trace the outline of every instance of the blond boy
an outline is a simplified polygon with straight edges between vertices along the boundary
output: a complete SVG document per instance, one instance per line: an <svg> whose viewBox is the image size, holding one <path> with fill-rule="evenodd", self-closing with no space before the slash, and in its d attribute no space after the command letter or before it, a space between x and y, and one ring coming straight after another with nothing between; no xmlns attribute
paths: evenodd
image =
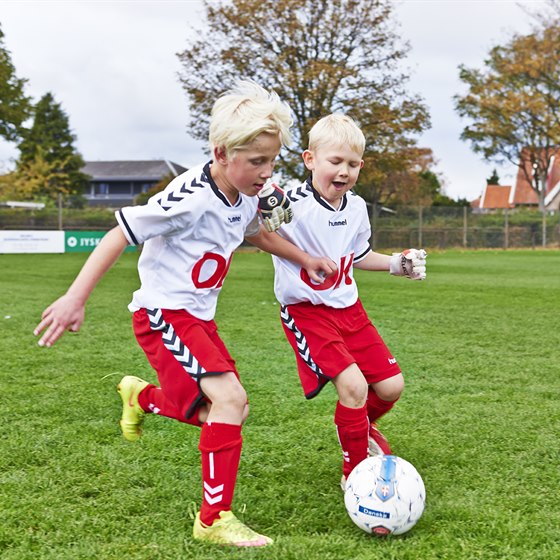
<svg viewBox="0 0 560 560"><path fill-rule="evenodd" d="M391 453L390 446L376 426L377 420L391 409L403 391L404 381L399 365L370 321L359 299L353 269L384 271L418 280L425 279L425 252L413 249L389 256L372 251L369 242L371 231L365 201L351 191L359 176L365 144L364 135L351 118L341 114L332 114L318 121L309 133L309 148L303 152L304 164L311 174L307 181L286 193L292 204L294 220L280 227L279 234L310 254L329 256L339 271L319 284L295 263L278 256L273 257L275 269L275 294L281 305L281 318L286 335L295 353L299 375L305 396L309 399L315 397L330 380L335 386L338 396L334 419L343 454L342 487L352 469L369 453Z"/></svg>
<svg viewBox="0 0 560 560"><path fill-rule="evenodd" d="M209 136L213 159L180 175L145 205L123 208L116 212L117 226L106 235L88 260L67 292L45 310L34 334L43 333L38 345L50 347L67 329L77 331L83 322L85 303L100 278L116 261L127 245L144 244L138 267L141 284L129 304L136 338L157 373L160 387L133 376L125 376L118 385L123 407L120 425L125 439L134 441L139 438L146 413L154 413L201 427L199 444L202 466L202 505L194 523L193 534L196 539L236 546L264 546L273 542L270 538L259 534L240 522L231 510L242 445L241 427L248 414L247 398L233 359L218 334L214 318L218 296L235 250L245 238L262 249L294 262L316 280L335 269L328 259L312 257L274 233L267 232L257 218L257 194L270 178L282 144L290 143L291 110L274 94L251 82L241 82L215 102L212 114Z"/></svg>

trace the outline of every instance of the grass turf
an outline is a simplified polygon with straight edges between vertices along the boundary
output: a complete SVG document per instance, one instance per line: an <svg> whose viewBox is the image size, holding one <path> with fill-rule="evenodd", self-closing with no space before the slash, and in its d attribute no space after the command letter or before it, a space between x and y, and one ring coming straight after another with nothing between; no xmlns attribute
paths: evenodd
<svg viewBox="0 0 560 560"><path fill-rule="evenodd" d="M156 378L134 339L126 306L137 283L136 254L125 254L101 282L88 303L86 321L80 333L68 334L51 349L38 348L32 332L44 307L63 292L84 262L86 255L0 255L0 427L0 556L3 560L38 559L162 560L219 558L440 560L549 559L560 557L559 463L560 385L556 355L559 346L560 254L556 251L453 251L430 254L427 282L412 282L385 274L356 271L362 301L404 371L407 385L401 401L380 424L397 454L413 463L425 479L427 494L426 512L413 530L400 538L376 539L362 532L347 518L339 485L341 458L332 419L336 399L332 386L311 402L304 400L295 370L295 360L283 334L272 289L272 267L267 254L236 253L218 308L217 320L222 336L236 360L251 401L251 414L244 430L244 448L233 510L252 527L276 539L273 548L236 550L200 544L191 538L192 515L201 500L197 429L160 417L147 417L145 435L136 445L122 440L119 430L120 401L114 387L122 375L132 373L156 382Z"/></svg>

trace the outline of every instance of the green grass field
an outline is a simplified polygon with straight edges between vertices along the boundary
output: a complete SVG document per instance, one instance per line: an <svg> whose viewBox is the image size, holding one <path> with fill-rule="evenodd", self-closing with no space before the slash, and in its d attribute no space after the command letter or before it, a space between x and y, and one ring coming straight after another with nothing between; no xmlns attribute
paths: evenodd
<svg viewBox="0 0 560 560"><path fill-rule="evenodd" d="M68 334L51 349L39 348L32 333L44 307L65 290L87 255L0 255L0 557L4 560L160 560L264 558L278 560L350 559L417 560L560 559L560 382L558 352L560 345L560 253L556 251L453 251L429 255L428 281L418 283L380 273L356 272L362 301L403 369L408 385L397 406L380 424L397 454L416 465L428 489L425 513L415 528L404 536L381 540L362 533L347 517L339 485L341 458L333 422L335 392L331 386L311 402L303 398L295 369L295 360L283 334L272 289L272 266L267 254L237 253L222 294L217 317L224 338L236 360L253 408L244 430L244 447L233 511L254 528L276 538L273 548L234 550L199 544L191 538L192 515L201 497L197 429L162 417L147 417L143 440L134 444L121 439L119 428L120 400L114 388L121 375L132 373L153 381L157 380L133 337L127 305L137 283L136 254L125 254L99 285L88 304L85 324L79 334Z"/></svg>

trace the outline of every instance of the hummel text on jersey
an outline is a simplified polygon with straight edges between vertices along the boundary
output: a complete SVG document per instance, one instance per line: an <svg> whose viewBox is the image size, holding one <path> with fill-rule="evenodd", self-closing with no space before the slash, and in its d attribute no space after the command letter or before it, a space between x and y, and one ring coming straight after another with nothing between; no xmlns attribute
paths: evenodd
<svg viewBox="0 0 560 560"><path fill-rule="evenodd" d="M347 220L345 219L342 220L334 221L329 220L329 226L333 227L336 226L346 226L347 224Z"/></svg>
<svg viewBox="0 0 560 560"><path fill-rule="evenodd" d="M241 215L235 215L237 216L232 216L228 217L228 221L231 223L237 223L241 222Z"/></svg>

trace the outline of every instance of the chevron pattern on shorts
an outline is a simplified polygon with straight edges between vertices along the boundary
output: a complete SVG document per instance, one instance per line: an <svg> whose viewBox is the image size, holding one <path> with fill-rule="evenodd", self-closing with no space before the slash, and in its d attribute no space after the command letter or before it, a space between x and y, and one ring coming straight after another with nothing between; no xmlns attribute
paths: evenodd
<svg viewBox="0 0 560 560"><path fill-rule="evenodd" d="M165 322L160 309L147 309L151 330L162 330L162 341L167 349L174 355L176 359L183 367L188 374L197 381L206 371L199 363L189 349L181 340L174 330L173 326Z"/></svg>
<svg viewBox="0 0 560 560"><path fill-rule="evenodd" d="M167 211L171 209L175 203L181 202L188 194L193 194L196 189L205 187L209 185L206 175L203 173L198 179L194 178L189 186L185 183L179 188L167 194L167 196L162 196L158 201L163 210Z"/></svg>
<svg viewBox="0 0 560 560"><path fill-rule="evenodd" d="M311 357L309 348L305 337L296 326L293 318L289 313L286 306L281 306L281 320L294 335L297 343L298 353L303 360L315 374L322 375L322 372L319 366L315 363Z"/></svg>

